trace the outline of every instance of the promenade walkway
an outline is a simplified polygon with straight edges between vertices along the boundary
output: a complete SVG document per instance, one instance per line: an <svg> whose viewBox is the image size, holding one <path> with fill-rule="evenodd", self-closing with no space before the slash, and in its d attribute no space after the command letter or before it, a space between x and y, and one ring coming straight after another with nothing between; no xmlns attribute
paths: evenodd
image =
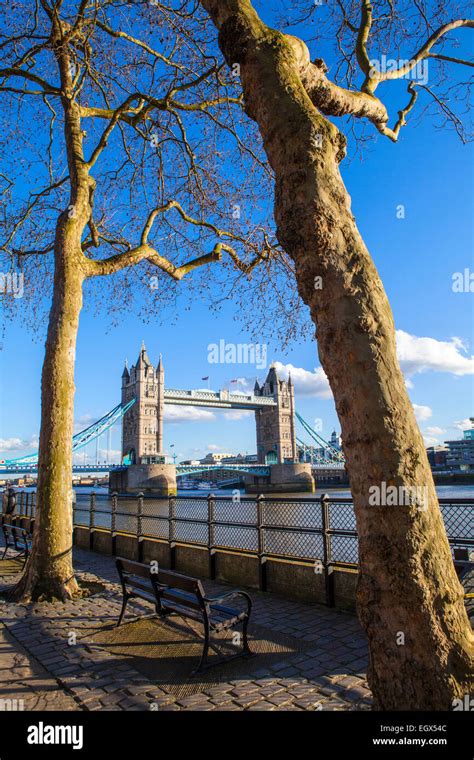
<svg viewBox="0 0 474 760"><path fill-rule="evenodd" d="M192 679L183 665L186 648L178 622L173 625L167 651L173 653L167 662L154 658L153 641L141 639L139 647L133 637L141 632L133 622L123 628L123 633L132 632L121 646L101 643L109 634L120 610L121 596L113 559L99 554L75 549L75 564L79 580L96 592L87 598L58 604L45 603L26 605L11 604L0 599L0 709L49 710L203 710L207 711L236 710L264 711L285 710L370 710L370 694L365 679L367 656L366 640L354 615L316 605L293 602L252 590L254 635L265 649L265 654L209 670L205 678ZM130 611L152 613L152 607L143 601L130 606ZM15 582L15 575L0 575L0 592ZM212 592L226 588L221 584L204 581L205 588ZM176 662L177 676L168 677ZM165 667L162 675L159 669L160 663Z"/></svg>

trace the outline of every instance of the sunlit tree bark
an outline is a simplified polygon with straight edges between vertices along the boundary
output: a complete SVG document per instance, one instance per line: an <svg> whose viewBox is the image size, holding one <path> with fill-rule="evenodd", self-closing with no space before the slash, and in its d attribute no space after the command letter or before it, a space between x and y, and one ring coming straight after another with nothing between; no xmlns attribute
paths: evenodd
<svg viewBox="0 0 474 760"><path fill-rule="evenodd" d="M270 165L275 173L275 216L278 240L294 261L299 292L309 308L316 330L319 356L330 383L342 429L342 437L356 513L360 560L358 612L369 639L370 657L369 679L376 709L451 709L453 699L472 692L474 659L473 636L463 603L462 589L456 575L425 450L397 359L392 313L378 273L357 228L338 166L345 153L345 137L324 115L350 114L370 119L381 133L395 141L409 109L401 112L395 128L389 129L386 108L373 94L376 85L367 69L367 81L361 93L335 86L326 77L322 61L311 63L306 45L297 38L279 33L263 24L248 0L201 0L219 31L219 44L229 66L239 65L247 113L258 125ZM396 485L404 496L393 505L370 503L374 487L382 494L384 486ZM366 40L370 29L368 3L364 3L358 43L360 61L366 66ZM411 93L409 106L413 107L416 93ZM457 25L471 26L473 22L463 21Z"/></svg>
<svg viewBox="0 0 474 760"><path fill-rule="evenodd" d="M256 265L272 256L272 247L264 229L237 231L215 224L227 214L227 189L212 179L213 159L200 160L205 129L190 128L186 119L196 114L212 125L213 145L219 130L237 138L231 117L220 113L220 106L240 109L240 99L233 96L219 79L218 67L199 51L175 61L175 52L181 48L178 31L169 57L147 42L115 28L106 11L114 12L113 3L87 0L71 4L42 0L34 13L29 5L16 7L15 28L3 30L0 51L0 96L13 107L20 133L25 129L24 163L13 162L11 169L27 184L31 179L25 167L42 155L50 185L33 193L12 221L10 232L2 242L0 252L10 262L41 261L52 252L54 259L54 282L42 377L37 503L32 552L23 575L10 597L21 600L67 599L79 593L72 562L72 442L74 422L74 376L76 343L85 281L97 277L104 278L141 265L176 283L197 269L226 258L238 275L249 275ZM156 151L160 177L139 196L139 208L126 208L121 229L113 219L123 202L120 195L145 182L147 167L154 164L150 151ZM26 99L32 98L27 124L18 116ZM39 116L41 109L51 114L50 123L41 131ZM29 248L29 233L46 241L43 247ZM104 167L100 165L111 141L116 153ZM118 178L129 165L129 185ZM177 146L172 160L166 157L168 145ZM186 230L192 229L194 240L187 245ZM103 194L100 212L95 202L98 192ZM63 135L57 136L56 122L62 121ZM63 189L70 191L67 198L53 193ZM171 186L177 197L164 197ZM55 207L63 205L63 210L54 218ZM212 246L210 253L201 253L205 245ZM113 140L120 129L121 143ZM250 144L245 150L254 161ZM32 130L31 116L39 121ZM64 178L64 155L68 174ZM177 254L168 255L172 245ZM189 256L197 246L198 255Z"/></svg>

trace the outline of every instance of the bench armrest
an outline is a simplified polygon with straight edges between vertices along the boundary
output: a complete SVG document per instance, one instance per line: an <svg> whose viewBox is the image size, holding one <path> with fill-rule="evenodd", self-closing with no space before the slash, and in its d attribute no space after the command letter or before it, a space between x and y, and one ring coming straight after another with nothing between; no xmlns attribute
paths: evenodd
<svg viewBox="0 0 474 760"><path fill-rule="evenodd" d="M235 597L241 596L247 603L247 612L249 615L252 606L252 602L250 596L246 592L239 590L233 590L222 595L214 597L205 596L204 599L205 602L211 604L218 604Z"/></svg>

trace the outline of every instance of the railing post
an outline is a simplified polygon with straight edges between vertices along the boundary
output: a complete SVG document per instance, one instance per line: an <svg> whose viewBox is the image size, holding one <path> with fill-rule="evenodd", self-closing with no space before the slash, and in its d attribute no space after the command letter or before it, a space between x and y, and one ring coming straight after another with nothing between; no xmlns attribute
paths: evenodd
<svg viewBox="0 0 474 760"><path fill-rule="evenodd" d="M90 506L89 529L89 546L90 550L93 550L94 539L95 517L96 500L96 496L95 492L91 492Z"/></svg>
<svg viewBox="0 0 474 760"><path fill-rule="evenodd" d="M259 587L262 592L267 590L266 563L264 533L264 506L265 498L261 493L257 498L257 518L258 540L259 579Z"/></svg>
<svg viewBox="0 0 474 760"><path fill-rule="evenodd" d="M144 496L143 492L138 493L137 514L137 558L138 562L143 562L143 532L142 528L143 506L143 502Z"/></svg>
<svg viewBox="0 0 474 760"><path fill-rule="evenodd" d="M118 495L116 491L111 494L112 498L111 513L111 550L112 556L116 556L116 521L117 503Z"/></svg>
<svg viewBox="0 0 474 760"><path fill-rule="evenodd" d="M209 579L214 580L216 576L215 559L215 526L214 522L215 518L214 516L215 510L215 498L214 494L208 494L208 541L209 563Z"/></svg>
<svg viewBox="0 0 474 760"><path fill-rule="evenodd" d="M331 562L331 537L329 531L330 525L329 508L330 496L327 494L323 494L320 499L321 503L322 534L323 540L323 563L325 582L325 587L326 603L328 607L334 607L334 581L333 570Z"/></svg>
<svg viewBox="0 0 474 760"><path fill-rule="evenodd" d="M73 488L72 493L72 505L71 503L72 511L72 515L73 537L73 542L74 542L76 519L76 511L77 507L76 502L76 494Z"/></svg>
<svg viewBox="0 0 474 760"><path fill-rule="evenodd" d="M175 569L176 563L176 555L175 532L175 521L176 501L175 497L171 496L169 498L169 516L168 520L169 526L169 561L171 570Z"/></svg>

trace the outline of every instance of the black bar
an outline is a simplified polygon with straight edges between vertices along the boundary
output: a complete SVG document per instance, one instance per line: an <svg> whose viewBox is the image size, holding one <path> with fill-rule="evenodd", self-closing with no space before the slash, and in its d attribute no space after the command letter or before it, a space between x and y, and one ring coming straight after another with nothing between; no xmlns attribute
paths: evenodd
<svg viewBox="0 0 474 760"><path fill-rule="evenodd" d="M176 568L176 555L175 532L175 513L176 497L169 497L169 559L170 569L173 570Z"/></svg>
<svg viewBox="0 0 474 760"><path fill-rule="evenodd" d="M142 527L143 505L143 493L138 494L137 511L137 556L139 562L143 562L143 534Z"/></svg>
<svg viewBox="0 0 474 760"><path fill-rule="evenodd" d="M214 546L215 538L215 516L214 512L215 506L214 495L209 493L208 500L208 542L209 564L209 579L214 580L216 576L215 550Z"/></svg>
<svg viewBox="0 0 474 760"><path fill-rule="evenodd" d="M329 500L326 494L321 496L321 511L323 538L323 562L325 581L325 587L326 603L328 607L334 607L335 603L333 567L331 561L331 535L329 531L330 522L329 515Z"/></svg>
<svg viewBox="0 0 474 760"><path fill-rule="evenodd" d="M91 494L90 501L89 529L89 547L91 551L93 550L94 538L95 516L96 495L93 491Z"/></svg>
<svg viewBox="0 0 474 760"><path fill-rule="evenodd" d="M258 539L259 576L259 588L262 592L267 590L267 573L264 538L264 506L265 500L263 495L259 495L257 499L257 517Z"/></svg>

